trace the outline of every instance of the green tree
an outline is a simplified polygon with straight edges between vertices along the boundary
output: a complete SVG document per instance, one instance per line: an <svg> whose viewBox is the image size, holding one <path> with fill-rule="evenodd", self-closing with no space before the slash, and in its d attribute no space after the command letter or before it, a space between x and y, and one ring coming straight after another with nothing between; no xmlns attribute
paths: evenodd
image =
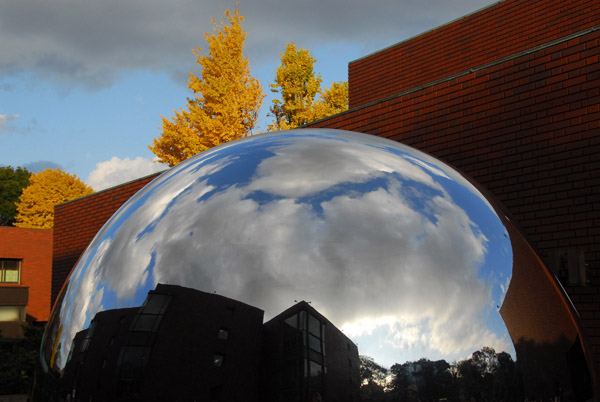
<svg viewBox="0 0 600 402"><path fill-rule="evenodd" d="M304 49L297 49L294 43L288 43L285 51L281 56L281 63L276 72L275 83L270 85L272 92L281 94L281 99L274 99L269 111L274 120L268 127L268 131L274 131L294 128L318 119L347 110L348 106L348 87L347 82L336 82L329 88L321 89L322 80L320 74L315 73L314 68L315 58L311 56L309 51Z"/></svg>
<svg viewBox="0 0 600 402"><path fill-rule="evenodd" d="M362 355L359 356L360 362L359 372L361 381L360 394L360 399L365 402L386 400L386 392L388 369L376 363L372 357Z"/></svg>
<svg viewBox="0 0 600 402"><path fill-rule="evenodd" d="M519 380L520 376L518 372L516 364L508 353L504 352L496 353L494 349L490 347L483 347L482 349L474 352L469 359L458 362L456 366L460 381L461 389L469 395L473 395L486 396L495 399L517 399L521 392L521 386Z"/></svg>
<svg viewBox="0 0 600 402"><path fill-rule="evenodd" d="M448 398L457 394L456 384L451 373L451 365L444 360L432 361L426 358L422 358L414 362L406 362L402 364L394 364L391 368L393 375L392 383L395 394L404 395L408 386L414 384L418 386L420 390L420 398L423 400L437 400L441 398Z"/></svg>
<svg viewBox="0 0 600 402"><path fill-rule="evenodd" d="M244 19L237 8L232 12L225 10L222 24L218 25L216 21L212 20L215 25L215 33L205 35L209 48L209 56L200 56L201 48L196 48L197 63L201 66L201 75L198 77L190 73L189 87L195 96L187 101L187 108L175 112L175 116L170 119L162 117L162 134L153 140L153 144L148 147L161 161L172 166L206 149L249 135L255 125L264 96L260 82L250 74L249 61L243 54L244 44L246 34L241 25Z"/></svg>
<svg viewBox="0 0 600 402"><path fill-rule="evenodd" d="M17 207L18 214L16 218L15 226L33 228L52 228L54 219L54 206L61 203L94 193L92 189L84 183L76 176L65 172L59 169L47 169L36 174L32 174L29 179L30 184L23 191L20 197Z"/></svg>
<svg viewBox="0 0 600 402"><path fill-rule="evenodd" d="M359 371L360 375L361 383L375 382L382 386L384 386L386 382L386 378L388 373L388 369L376 363L372 357L368 356L361 355L359 356L360 362L360 366Z"/></svg>
<svg viewBox="0 0 600 402"><path fill-rule="evenodd" d="M27 169L19 167L13 169L10 165L4 167L0 167L0 226L10 226L14 224L17 211L17 203L24 188L29 185L29 178L31 174Z"/></svg>
<svg viewBox="0 0 600 402"><path fill-rule="evenodd" d="M15 339L9 338L5 338L0 335L0 395L19 394L30 394L33 387L34 372L39 353L39 349L44 329L43 327L29 326L23 326L24 337Z"/></svg>

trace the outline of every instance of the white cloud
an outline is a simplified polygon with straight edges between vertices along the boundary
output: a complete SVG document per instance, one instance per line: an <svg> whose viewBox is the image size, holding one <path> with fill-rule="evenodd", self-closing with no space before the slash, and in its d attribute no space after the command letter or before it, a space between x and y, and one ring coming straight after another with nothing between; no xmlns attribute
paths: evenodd
<svg viewBox="0 0 600 402"><path fill-rule="evenodd" d="M0 52L3 56L0 65L0 74L8 74L26 70L40 73L41 79L99 88L111 85L121 72L137 69L147 69L168 71L175 75L182 71L189 72L194 60L191 49L197 46L207 49L202 33L212 31L211 17L219 19L224 9L234 7L234 1L218 2L187 0L175 0L168 2L159 0L135 1L107 0L99 2L81 2L77 0L42 2L31 0L3 1L0 17ZM305 1L256 0L252 2L241 2L240 11L245 16L244 27L247 31L246 50L251 59L258 64L277 64L279 54L284 50L286 42L292 41L308 49L324 44L351 43L365 48L365 52L374 51L495 2L495 0L423 0L418 2L407 0L378 0L374 3L359 0Z"/></svg>
<svg viewBox="0 0 600 402"><path fill-rule="evenodd" d="M20 115L16 114L10 115L4 114L0 114L0 133L2 133L6 130L9 123L14 121L18 119Z"/></svg>
<svg viewBox="0 0 600 402"><path fill-rule="evenodd" d="M414 164L409 157L391 157L389 153L370 146L320 140L319 146L312 147L314 153L324 150L331 159L327 165L322 157L311 158L310 148L299 141L292 142L287 149L282 144L266 149L269 155L252 166L249 160L213 151L197 156L196 160L171 170L136 196L113 218L120 226L99 234L95 243L110 236L112 243L95 269L100 283L119 299L130 297L143 278L148 280L146 287L151 290L157 283L177 284L233 298L265 310L265 318L269 319L293 304L293 300L310 300L313 306L359 343L360 351L386 364L424 357L453 359L467 356L484 345L511 352L510 344L499 315L490 301L494 287L504 283L495 277L488 278L489 250L498 247L490 233L480 228L481 213L491 213L486 208L467 211L458 193L454 199L443 184L449 175L440 164ZM232 172L242 167L252 177L231 181ZM303 198L315 192L324 198L307 201ZM122 166L121 161L114 157L108 165Z"/></svg>
<svg viewBox="0 0 600 402"><path fill-rule="evenodd" d="M167 165L155 162L149 159L138 157L134 159L127 158L121 159L116 156L107 161L97 163L95 168L89 175L86 181L95 191L98 191L130 181L147 175L168 169Z"/></svg>

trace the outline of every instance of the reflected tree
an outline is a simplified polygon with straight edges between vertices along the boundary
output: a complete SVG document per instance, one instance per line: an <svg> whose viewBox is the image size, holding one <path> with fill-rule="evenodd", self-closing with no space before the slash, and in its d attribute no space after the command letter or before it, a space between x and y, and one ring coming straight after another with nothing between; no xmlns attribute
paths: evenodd
<svg viewBox="0 0 600 402"><path fill-rule="evenodd" d="M362 401L380 401L389 400L390 394L386 392L388 369L375 362L372 357L363 355L359 356L360 362L360 368L359 370L361 382L360 396Z"/></svg>
<svg viewBox="0 0 600 402"><path fill-rule="evenodd" d="M444 360L433 361L423 358L417 361L409 361L401 364L397 363L390 368L391 376L389 387L384 390L386 393L385 400L405 400L406 389L411 385L416 385L419 390L419 400L424 401L438 401L442 400L457 401L462 394L467 400L488 401L515 401L522 400L521 384L517 364L507 352L496 353L494 349L489 347L485 347L474 352L469 358L450 364ZM371 386L368 395L372 397L376 394ZM384 400L380 398L364 400Z"/></svg>
<svg viewBox="0 0 600 402"><path fill-rule="evenodd" d="M507 400L517 400L520 395L520 390L519 377L516 364L510 355L505 352L496 353L494 349L489 347L483 347L482 349L474 352L470 358L462 361L458 362L456 366L459 378L460 387L467 395L474 396L478 399Z"/></svg>
<svg viewBox="0 0 600 402"><path fill-rule="evenodd" d="M433 361L423 358L415 362L406 362L402 364L395 364L390 368L394 376L392 382L394 392L399 395L403 395L408 387L413 384L418 386L421 400L437 400L456 396L457 392L456 382L455 378L452 374L451 365L444 360Z"/></svg>

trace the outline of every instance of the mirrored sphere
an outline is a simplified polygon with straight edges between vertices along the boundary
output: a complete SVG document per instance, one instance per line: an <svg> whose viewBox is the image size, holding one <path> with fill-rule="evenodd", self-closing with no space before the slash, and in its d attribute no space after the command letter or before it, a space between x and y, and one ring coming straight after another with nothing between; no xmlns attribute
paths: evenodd
<svg viewBox="0 0 600 402"><path fill-rule="evenodd" d="M436 159L402 144L372 136L335 130L302 129L251 137L208 150L168 170L129 200L105 225L79 260L60 296L47 329L42 349L43 369L59 378L68 378L72 356L86 352L93 334L101 330L93 322L110 322L116 329L120 322L153 334L127 344L137 346L134 362L171 354L169 348L181 348L177 337L161 343L159 326L166 325L169 299L149 298L149 294L170 294L165 289L202 292L179 307L187 318L179 321L182 330L199 331L210 326L211 295L262 311L264 323L300 304L326 324L335 327L357 347L359 352L386 366L423 357L452 361L468 356L485 345L514 355L513 346L499 312L512 275L513 256L509 235L492 203L458 172ZM322 332L310 330L307 340L321 345L310 349L326 357ZM114 357L121 370L127 369L127 358L122 349ZM233 328L225 326L214 336L234 340ZM227 354L211 354L211 365L227 364ZM304 326L301 315L294 315L294 328ZM97 365L111 365L111 357L103 357ZM106 350L118 338L107 336ZM188 355L203 345L189 345ZM331 357L336 348L327 344ZM250 318L253 309L243 314Z"/></svg>

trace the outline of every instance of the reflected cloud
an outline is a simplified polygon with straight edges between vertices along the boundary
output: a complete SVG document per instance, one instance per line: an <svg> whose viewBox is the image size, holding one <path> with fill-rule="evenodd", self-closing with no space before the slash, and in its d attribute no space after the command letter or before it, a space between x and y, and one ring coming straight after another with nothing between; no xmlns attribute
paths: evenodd
<svg viewBox="0 0 600 402"><path fill-rule="evenodd" d="M66 357L72 337L87 326L91 317L101 310L136 306L159 283L180 285L238 300L264 310L267 321L297 300L307 300L360 345L361 352L388 364L426 356L453 359L464 357L484 345L514 353L496 306L501 305L512 273L512 252L506 230L486 199L464 178L444 164L406 146L370 136L332 130L301 130L253 137L222 146L196 156L164 173L125 204L98 234L70 278L59 313L49 326L64 325L60 351Z"/></svg>

